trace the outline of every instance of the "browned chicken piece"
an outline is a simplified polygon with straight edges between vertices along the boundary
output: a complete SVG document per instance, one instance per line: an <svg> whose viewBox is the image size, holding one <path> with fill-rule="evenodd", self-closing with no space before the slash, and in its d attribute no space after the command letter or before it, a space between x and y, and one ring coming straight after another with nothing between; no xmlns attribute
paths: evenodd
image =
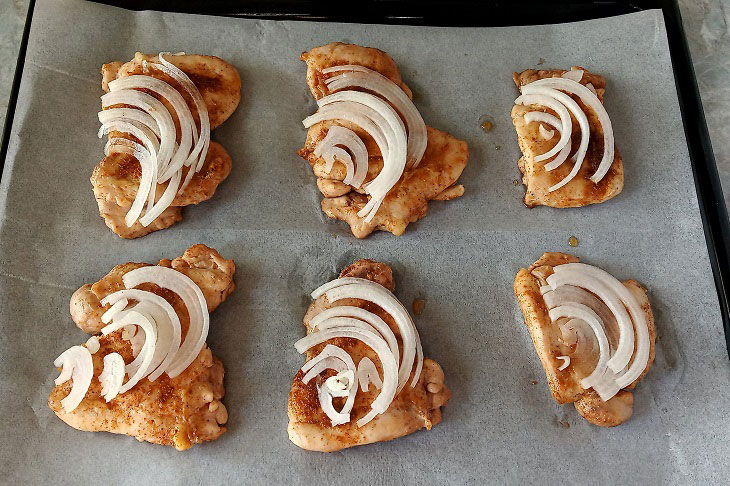
<svg viewBox="0 0 730 486"><path fill-rule="evenodd" d="M103 431L133 436L142 441L173 446L179 450L188 449L194 444L217 439L226 430L227 410L221 402L225 392L223 383L224 367L206 345L185 371L171 380L164 372L154 383L145 378L131 389L107 403L101 395L101 385L97 377L102 373L104 356L113 352L119 353L128 364L133 358L130 342L122 338L122 329L104 336L99 336L100 350L92 355L95 378L80 405L70 413L64 411L60 401L71 391L72 381L56 386L51 393L48 402L49 406L63 421L77 429L85 431ZM234 289L233 276L236 267L232 260L226 260L215 250L203 245L194 245L174 260L162 259L158 265L174 268L191 278L203 291L210 311L214 310ZM104 310L98 300L124 287L121 278L126 272L149 264L141 263L128 263L117 266L97 283L83 285L71 298L71 315L81 330L97 334L103 325L99 319ZM179 316L184 340L189 324L189 318L183 300L174 293L152 284L143 284L136 288L153 292L168 300Z"/></svg>
<svg viewBox="0 0 730 486"><path fill-rule="evenodd" d="M623 187L624 174L622 160L617 147L612 165L602 180L596 185L590 179L598 167L603 156L603 131L596 115L590 108L583 104L577 96L571 95L585 113L590 124L590 135L588 149L581 168L575 177L561 188L549 193L549 188L563 179L569 174L574 164L570 157L563 164L551 171L546 171L544 166L550 160L538 162L533 161L536 156L549 151L558 141L560 137L556 136L548 140L543 139L539 132L539 122L526 123L523 116L530 111L539 111L558 115L550 109L539 105L526 106L514 105L511 115L517 132L519 145L523 155L518 162L518 166L523 175L523 183L526 187L524 202L527 207L543 205L557 208L578 207L600 203L619 195ZM539 79L562 76L566 70L536 70L530 69L512 75L518 88ZM572 67L584 71L580 84L593 84L598 98L602 103L606 85L605 79L580 67ZM571 114L573 124L572 145L571 154L575 153L580 143L581 136L577 121Z"/></svg>
<svg viewBox="0 0 730 486"><path fill-rule="evenodd" d="M425 358L420 379L414 388L408 385L396 396L387 411L362 427L356 425L357 420L369 412L371 403L379 393L373 386L365 393L359 390L356 396L349 423L334 426L322 410L319 402L315 380L311 380L307 385L302 382L303 373L299 370L293 382L288 404L289 423L288 428L290 440L303 449L325 452L332 452L355 446L390 440L410 434L424 428L429 429L441 422L442 417L440 407L445 406L450 398L450 392L444 383L444 372L434 360ZM391 269L386 264L368 260L359 260L343 270L339 277L354 277L363 278L376 282L393 291L394 281ZM307 361L313 358L328 344L336 345L351 355L355 363L368 356L376 365L382 377L382 368L375 352L359 340L344 338L335 338L312 348L306 352ZM391 316L374 304L357 299L342 299L335 305L352 305L365 308L381 317L394 332L402 350L402 345L398 328ZM316 314L333 306L323 295L311 304L304 318L304 324L308 334L312 332L311 321ZM334 398L333 403L336 410L342 409L344 398ZM325 379L335 374L331 369L320 375Z"/></svg>
<svg viewBox="0 0 730 486"><path fill-rule="evenodd" d="M367 204L368 198L362 189L356 189L343 183L346 173L345 165L337 159L330 173L325 172L326 161L314 155L314 149L321 140L325 138L330 127L335 124L351 128L363 141L368 151L369 165L365 183L374 179L383 168L383 161L377 144L364 130L344 120L318 122L309 128L305 145L297 153L309 162L317 178L317 185L323 196L322 209L329 217L348 222L355 237L364 238L376 230L388 231L396 235L402 235L409 223L417 221L426 215L429 200L452 200L464 194L464 187L456 184L467 163L468 153L467 143L431 127L427 127L428 145L425 153L418 167L406 170L400 180L391 190L372 221L366 222L356 214ZM325 74L321 71L328 67L347 64L361 65L380 73L401 87L410 99L412 92L401 78L400 71L391 57L381 50L349 44L334 43L312 49L302 54L301 59L307 63L307 81L314 98L318 99L330 94L325 83L326 79L337 74Z"/></svg>
<svg viewBox="0 0 730 486"><path fill-rule="evenodd" d="M620 425L632 416L633 400L631 390L648 372L654 359L656 334L653 316L646 289L633 279L622 282L634 295L646 315L650 341L650 350L648 363L642 374L629 386L604 403L593 389L586 390L581 386L579 373L587 369L592 370L596 363L577 363L575 359L571 359L571 365L562 371L558 369L563 362L557 356L570 355L570 347L559 340L561 333L557 325L550 320L548 310L540 291L540 286L546 284L545 279L553 273L553 267L567 263L574 263L580 261L576 256L560 253L546 253L527 269L520 269L514 281L514 290L536 350L545 372L548 386L555 401L561 404L573 403L577 411L587 420L596 425L607 427Z"/></svg>
<svg viewBox="0 0 730 486"><path fill-rule="evenodd" d="M100 214L109 228L116 234L124 238L136 238L173 225L182 220L181 207L206 201L212 197L217 187L230 173L232 161L225 149L218 143L211 141L205 163L199 172L193 176L183 193L177 195L170 206L148 226L144 227L138 222L127 228L124 218L135 198L141 174L141 166L134 156L120 153L113 153L106 157L95 167L91 179ZM169 55L164 58L179 68L195 83L206 104L212 130L230 117L240 102L241 81L237 69L215 56L187 55ZM177 89L188 104L198 127L200 126L197 110L191 97L174 79L155 69L145 68L145 62L158 63L158 56L146 55L138 52L132 60L126 63L112 62L102 66L102 88L108 92L108 83L116 79L138 74L148 75L163 80ZM180 137L179 122L172 107L163 97L150 92L162 102L171 112ZM161 196L167 186L166 182L156 186L157 199ZM112 131L112 136L122 136L138 141L133 137ZM183 168L183 181L189 169Z"/></svg>

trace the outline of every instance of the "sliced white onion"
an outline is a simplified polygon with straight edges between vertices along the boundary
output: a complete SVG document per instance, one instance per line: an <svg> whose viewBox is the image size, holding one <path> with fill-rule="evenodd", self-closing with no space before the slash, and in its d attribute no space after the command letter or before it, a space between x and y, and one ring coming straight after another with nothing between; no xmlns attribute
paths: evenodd
<svg viewBox="0 0 730 486"><path fill-rule="evenodd" d="M622 303L629 312L633 323L630 333L633 338L634 331L636 335L636 349L633 361L626 371L619 375L616 381L619 387L623 388L634 382L643 372L647 365L650 351L650 340L646 315L635 297L627 287L606 271L594 266L581 263L570 263L555 267L555 273L578 271L601 281L613 292L618 295ZM632 338L631 346L632 350L634 346ZM622 325L619 323L620 331Z"/></svg>
<svg viewBox="0 0 730 486"><path fill-rule="evenodd" d="M549 140L553 138L555 132L552 130L546 129L544 125L540 123L539 128L539 132L541 136L544 140Z"/></svg>
<svg viewBox="0 0 730 486"><path fill-rule="evenodd" d="M197 165L193 165L195 173L200 171L205 161L209 149L210 139L210 126L209 117L206 104L196 86L184 72L165 59L163 55L169 55L168 51L159 54L160 64L152 64L155 68L159 69L177 81L190 96L193 100L197 109L201 127L200 132L200 137L192 151L189 160L194 160L197 156ZM183 184L179 192L183 192L190 180L192 171L190 171Z"/></svg>
<svg viewBox="0 0 730 486"><path fill-rule="evenodd" d="M177 90L167 83L151 76L143 75L133 75L117 79L109 83L110 92L121 90L134 90L145 89L155 92L167 100L172 107L179 122L181 136L178 148L169 162L159 168L159 181L163 182L170 178L174 172L180 169L188 160L192 144L193 137L197 137L197 131L192 114L187 104L182 96Z"/></svg>
<svg viewBox="0 0 730 486"><path fill-rule="evenodd" d="M319 111L304 120L303 124L307 128L316 123L327 120L343 119L358 125L374 138L383 158L384 165L377 177L365 186L365 190L371 197L369 201L358 213L367 223L373 219L386 195L399 180L405 168L406 160L407 138L403 122L391 106L379 98L371 94L353 91L341 91L318 99Z"/></svg>
<svg viewBox="0 0 730 486"><path fill-rule="evenodd" d="M521 88L523 95L540 95L548 97L563 105L571 112L578 122L581 130L581 141L578 149L574 157L575 163L569 174L559 182L549 188L549 193L561 188L573 179L577 174L582 166L588 147L590 135L590 126L586 115L577 103L569 96L555 89L531 83ZM565 134L561 132L561 142ZM570 138L570 131L567 136ZM534 158L537 162L538 157Z"/></svg>
<svg viewBox="0 0 730 486"><path fill-rule="evenodd" d="M119 394L125 375L125 364L121 355L117 353L110 353L105 356L103 360L103 370L99 377L99 380L102 386L101 395L105 398L105 402L109 402Z"/></svg>
<svg viewBox="0 0 730 486"><path fill-rule="evenodd" d="M360 340L376 352L384 370L384 381L383 388L378 396L371 404L372 409L382 414L387 410L395 395L398 382L398 370L392 353L383 339L373 332L356 327L339 327L312 333L296 342L295 347L299 353L303 353L312 347L331 339L342 337Z"/></svg>
<svg viewBox="0 0 730 486"><path fill-rule="evenodd" d="M325 380L325 386L333 397L345 397L349 396L349 390L358 386L355 380L355 375L354 371L349 369L341 371Z"/></svg>
<svg viewBox="0 0 730 486"><path fill-rule="evenodd" d="M572 131L572 120L566 106L552 97L542 94L523 94L515 100L515 104L527 106L532 105L540 105L551 109L557 113L561 121L561 130L560 128L561 137L557 144L549 151L539 155L535 156L534 160L537 162L548 159L559 153L566 144L570 143ZM523 92L526 87L531 85L526 85L522 87Z"/></svg>
<svg viewBox="0 0 730 486"><path fill-rule="evenodd" d="M100 347L100 343L97 337L96 336L92 336L87 340L86 345L86 347L88 351L92 354L94 354L99 351Z"/></svg>
<svg viewBox="0 0 730 486"><path fill-rule="evenodd" d="M129 289L144 283L152 283L178 294L186 306L190 320L189 327L184 340L173 360L169 364L166 372L172 379L183 372L197 356L204 346L209 330L209 315L206 300L200 288L188 277L182 273L170 268L158 266L148 266L135 269L125 274L122 278L124 285Z"/></svg>
<svg viewBox="0 0 730 486"><path fill-rule="evenodd" d="M129 303L127 299L118 299L101 317L101 323L108 324L116 314L124 309ZM106 305L105 301L109 302L109 297L102 300L102 305Z"/></svg>
<svg viewBox="0 0 730 486"><path fill-rule="evenodd" d="M381 74L363 66L353 65L341 65L322 69L323 74L346 71L325 81L329 90L334 91L355 87L362 88L375 93L387 100L402 116L408 130L407 153L407 163L406 167L411 168L419 165L427 146L427 132L425 123L412 101L401 88L389 79Z"/></svg>
<svg viewBox="0 0 730 486"><path fill-rule="evenodd" d="M561 90L578 96L582 102L592 110L596 115L602 127L604 138L604 150L602 158L598 168L591 178L592 182L596 183L600 182L609 170L613 162L615 154L614 135L610 119L603 105L598 98L596 94L581 84L570 79L560 78L546 78L529 83L530 85L547 87Z"/></svg>
<svg viewBox="0 0 730 486"><path fill-rule="evenodd" d="M573 318L579 319L587 323L593 331L598 341L599 347L599 357L598 362L592 373L581 380L581 386L586 389L590 388L602 378L606 369L606 365L609 359L609 352L608 341L599 317L588 307L581 304L574 303L560 306L549 310L549 317L554 321L562 317Z"/></svg>
<svg viewBox="0 0 730 486"><path fill-rule="evenodd" d="M91 354L88 349L82 346L73 346L60 355L54 362L54 366L63 368L59 376L54 383L58 385L72 379L73 381L72 389L66 397L60 401L66 413L70 413L77 408L85 396L90 386L93 375L93 362Z"/></svg>
<svg viewBox="0 0 730 486"><path fill-rule="evenodd" d="M390 291L381 285L366 279L347 277L333 280L316 289L311 296L315 299L325 294L330 304L342 299L351 298L369 301L381 307L384 311L392 316L400 332L403 343L403 353L399 369L398 392L404 387L412 371L414 359L416 359L416 368L414 377L411 383L411 387L415 386L420 376L423 362L423 356L421 344L417 329L406 309Z"/></svg>
<svg viewBox="0 0 730 486"><path fill-rule="evenodd" d="M562 78L568 79L572 80L576 82L580 82L583 76L584 72L584 71L579 69L577 70L569 70L562 74Z"/></svg>
<svg viewBox="0 0 730 486"><path fill-rule="evenodd" d="M149 373L149 368L155 353L157 335L154 322L147 318L141 313L134 310L124 311L122 316L101 329L102 334L106 335L130 324L135 324L144 331L145 341L139 356L142 357L140 365L134 369L130 370L130 365L126 366L128 374L132 370L129 380L121 386L118 393L124 393L133 387Z"/></svg>
<svg viewBox="0 0 730 486"><path fill-rule="evenodd" d="M547 282L554 289L564 285L571 285L585 289L596 295L611 311L615 315L619 330L619 339L617 347L607 366L616 373L620 372L629 363L634 349L634 331L632 321L618 293L605 278L600 278L583 270L579 267L569 267L570 263L554 267L554 273L547 278Z"/></svg>
<svg viewBox="0 0 730 486"><path fill-rule="evenodd" d="M135 119L149 127L160 139L160 147L157 160L158 167L166 167L169 163L175 150L176 134L176 129L171 115L163 103L147 93L133 89L113 89L101 97L102 110L99 114L99 121L104 125L106 120L110 121L116 119L116 115L125 115L131 119ZM109 107L116 105L130 105L140 110L127 110L123 112L119 112L114 109L105 110ZM143 122L144 116L130 114L129 111L135 111L148 114L154 120L155 124L150 124L148 120ZM118 88L118 84L113 86Z"/></svg>
<svg viewBox="0 0 730 486"><path fill-rule="evenodd" d="M145 126L151 130L159 140L161 137L160 129L155 119L146 112L139 109L129 108L108 108L98 113L98 120L103 124L113 120L114 119L120 119L126 121L133 121Z"/></svg>
<svg viewBox="0 0 730 486"><path fill-rule="evenodd" d="M139 161L142 171L140 181L135 198L131 207L125 216L125 223L129 228L138 220L152 188L154 173L154 168L152 160L152 156L146 148L135 142L123 139L114 139L110 142L118 152L125 153L134 156Z"/></svg>
<svg viewBox="0 0 730 486"><path fill-rule="evenodd" d="M324 139L317 144L314 151L315 156L322 156L327 163L325 169L328 174L331 170L334 162L334 151L338 145L347 148L354 157L354 169L352 166L352 159L349 167L346 163L347 172L344 182L351 185L356 188L360 187L367 175L368 167L368 154L366 146L357 134L348 128L335 125L330 127Z"/></svg>
<svg viewBox="0 0 730 486"><path fill-rule="evenodd" d="M330 419L333 426L337 426L346 423L350 421L350 414L336 411L332 402L332 396L326 386L318 386L318 396L322 410Z"/></svg>
<svg viewBox="0 0 730 486"><path fill-rule="evenodd" d="M312 318L311 325L313 329L322 329L334 327L338 324L348 325L352 325L355 319L338 321L333 318L356 318L368 324L373 328L384 338L395 357L396 363L400 363L399 354L399 349L396 337L389 325L381 318L375 314L359 307L351 306L335 306L319 313Z"/></svg>
<svg viewBox="0 0 730 486"><path fill-rule="evenodd" d="M375 365L369 357L365 357L360 360L357 369L357 374L359 383L362 391L367 392L371 383L379 390L382 389L382 381Z"/></svg>
<svg viewBox="0 0 730 486"><path fill-rule="evenodd" d="M597 96L597 92L595 87L594 87L592 83L587 83L585 86L595 95Z"/></svg>
<svg viewBox="0 0 730 486"><path fill-rule="evenodd" d="M556 357L563 362L558 368L559 371L562 371L566 369L570 364L570 356L568 356L562 355L564 356L560 356Z"/></svg>
<svg viewBox="0 0 730 486"><path fill-rule="evenodd" d="M369 117L379 125L387 141L389 150L388 157L384 157L384 165L382 170L366 187L366 192L372 196L370 200L363 209L358 212L359 217L364 217L366 222L370 221L389 191L399 180L405 168L407 145L407 137L403 121L390 105L379 98L371 94L353 91L342 91L323 97L317 101L319 107L344 102L353 102L369 109Z"/></svg>
<svg viewBox="0 0 730 486"><path fill-rule="evenodd" d="M550 125L562 135L562 124L560 120L552 114L536 111L532 111L524 114L525 123L530 123L536 121L546 123ZM567 143L554 159L544 165L545 171L550 171L560 166L568 157L572 148L572 143Z"/></svg>

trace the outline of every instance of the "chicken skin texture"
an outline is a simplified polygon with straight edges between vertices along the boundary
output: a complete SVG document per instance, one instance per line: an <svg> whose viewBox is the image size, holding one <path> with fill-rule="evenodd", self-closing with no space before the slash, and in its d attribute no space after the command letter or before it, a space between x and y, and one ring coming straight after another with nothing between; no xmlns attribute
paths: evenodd
<svg viewBox="0 0 730 486"><path fill-rule="evenodd" d="M60 419L76 429L95 432L102 431L133 436L142 441L171 446L183 451L198 443L215 440L224 433L228 415L226 407L221 402L225 392L223 383L224 366L206 344L191 364L178 376L171 378L163 373L155 382L145 378L128 391L118 395L108 403L101 395L101 384L98 378L103 370L103 357L112 352L119 353L128 364L133 358L131 343L122 337L123 329L99 337L100 350L93 354L94 374L91 385L80 405L69 414L63 408L60 401L72 390L71 380L53 388L48 401L49 406ZM203 291L210 312L214 309L234 290L233 275L236 267L232 260L226 260L215 250L203 245L193 245L182 256L172 260L160 260L159 265L175 269L191 278ZM91 334L97 334L103 326L99 318L110 306L102 307L99 301L108 295L124 288L122 276L133 269L149 265L142 263L127 263L117 266L97 283L83 285L71 298L71 314L78 327ZM182 300L177 294L152 284L144 284L135 288L153 292L167 300L174 308L180 319L183 341L190 324L187 310Z"/></svg>
<svg viewBox="0 0 730 486"><path fill-rule="evenodd" d="M580 384L580 380L594 367L596 363L580 363L576 357L571 358L570 365L562 371L558 369L564 362L557 357L571 354L570 347L560 340L561 332L557 324L553 323L548 314L548 308L540 292L540 285L546 285L546 278L553 273L553 267L567 263L575 263L579 261L577 257L561 253L546 253L527 269L520 269L514 280L514 290L535 348L545 372L548 386L556 402L560 404L573 403L580 415L593 424L605 427L617 426L628 420L632 416L633 398L631 391L650 369L655 355L656 334L653 316L646 289L633 279L622 282L633 294L646 316L650 341L650 349L648 363L641 375L630 385L605 402L591 389L586 390Z"/></svg>
<svg viewBox="0 0 730 486"><path fill-rule="evenodd" d="M426 215L429 200L452 200L464 194L464 187L456 184L467 163L468 151L466 143L431 127L427 127L427 149L418 167L405 170L401 178L390 191L372 221L368 222L356 215L367 203L368 197L361 188L357 189L342 182L346 174L345 166L337 158L331 172L326 172L324 159L313 154L318 143L325 138L330 127L335 124L352 129L363 141L368 151L369 165L364 184L373 180L383 168L383 161L379 148L371 136L359 127L344 120L331 120L314 124L309 128L305 145L297 153L309 162L317 179L317 185L324 198L321 204L323 212L331 218L348 222L355 237L364 238L376 230L388 231L396 235L403 234L408 224L417 221ZM380 73L402 88L408 97L412 98L411 90L403 82L398 67L388 54L377 49L342 43L334 43L312 49L302 54L301 59L307 63L307 81L311 92L316 100L330 94L324 80L338 73L323 74L321 70L332 66L350 64L363 66Z"/></svg>
<svg viewBox="0 0 730 486"><path fill-rule="evenodd" d="M128 228L124 219L135 198L141 175L141 166L135 157L122 153L111 153L96 166L90 178L100 214L108 227L117 235L124 238L136 238L173 225L182 219L181 207L200 203L211 198L217 187L230 173L232 161L225 149L218 143L211 141L209 150L201 170L192 177L189 184L182 193L178 194L166 210L146 227L138 221ZM241 80L235 68L217 57L196 55L169 55L164 58L180 68L196 85L207 107L211 130L223 123L233 112L240 102ZM108 92L108 83L114 80L133 75L148 75L162 80L177 89L189 106L196 124L200 127L199 116L192 97L173 79L160 71L145 65L158 62L159 57L137 53L133 60L126 63L114 62L102 65L102 88ZM161 96L153 92L148 92L163 103L171 113L177 129L178 142L180 136L179 121L172 106ZM109 136L126 138L140 142L130 135L112 131ZM167 183L156 186L156 199L162 196ZM184 167L182 177L183 181L189 169Z"/></svg>
<svg viewBox="0 0 730 486"><path fill-rule="evenodd" d="M356 425L357 420L369 412L371 403L380 392L372 385L366 393L358 389L351 415L351 421L345 424L334 426L321 408L317 392L317 382L335 374L331 369L306 384L302 382L303 374L300 369L293 382L288 404L289 425L288 431L291 442L304 449L325 452L332 452L355 446L390 440L410 434L424 428L428 430L442 421L440 406L446 406L451 393L444 383L444 372L435 361L425 358L421 375L415 387L410 387L411 378L401 392L397 394L387 410L362 427ZM393 291L394 285L392 271L386 264L368 260L359 260L342 271L339 277L354 277L363 278L376 282ZM334 338L314 347L306 352L307 361L313 358L328 344L339 346L352 356L356 364L364 357L369 357L376 365L382 377L382 368L375 352L359 340L344 338ZM402 352L402 344L398 328L391 316L374 304L357 299L342 299L333 305L352 305L361 307L380 316L395 333ZM312 332L311 321L316 314L334 306L322 295L311 304L304 318L304 324L308 334ZM344 403L344 398L335 398L333 402L336 409L340 409Z"/></svg>
<svg viewBox="0 0 730 486"><path fill-rule="evenodd" d="M518 137L518 141L522 154L518 166L523 175L523 184L527 187L523 203L528 207L543 205L557 208L578 207L600 203L612 198L619 194L623 188L624 174L621 155L616 147L613 163L604 177L596 184L589 179L596 171L603 156L603 130L596 114L575 95L570 95L577 103L587 116L590 128L590 136L587 152L581 168L572 180L559 189L549 193L549 188L563 179L569 174L574 164L571 157L577 151L581 138L581 132L577 121L571 113L573 130L571 156L563 164L551 171L546 171L544 165L551 160L535 162L535 157L550 150L561 139L556 129L554 137L546 141L539 133L540 122L526 123L524 119L525 114L532 111L539 111L558 115L550 109L539 105L524 106L514 105L511 115ZM530 69L513 75L514 81L518 88L540 79L563 76L566 70L534 70ZM592 84L599 100L603 102L606 83L604 78L578 67L572 67L584 71L580 84ZM548 130L553 127L545 126Z"/></svg>

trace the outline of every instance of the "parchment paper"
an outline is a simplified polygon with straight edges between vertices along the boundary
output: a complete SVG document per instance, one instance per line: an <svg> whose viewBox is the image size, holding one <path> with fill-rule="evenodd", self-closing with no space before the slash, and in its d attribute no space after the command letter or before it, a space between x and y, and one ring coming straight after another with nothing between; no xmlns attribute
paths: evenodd
<svg viewBox="0 0 730 486"><path fill-rule="evenodd" d="M0 431L0 480L9 484L447 484L521 482L546 484L647 483L725 482L730 462L728 431L730 373L661 16L659 11L573 24L509 28L436 28L278 22L127 11L71 0L40 0L36 8L0 197ZM45 404L56 374L51 361L65 349L88 338L70 321L68 302L73 290L104 275L116 263L174 258L193 243L206 243L237 262L237 290L212 316L209 344L226 366L226 404L230 414L229 431L218 440L182 453L111 434L78 432L61 422ZM355 259L364 257L385 261L395 269L399 296L408 306L416 296L427 300L425 312L416 318L426 355L442 363L453 395L440 426L398 440L327 455L300 450L287 439L286 401L292 378L304 359L291 346L303 333L301 319L309 302L308 293ZM306 139L301 120L316 109L305 84L305 65L298 60L301 51L336 40L380 47L395 58L426 122L469 142L470 159L462 178L467 195L450 203L432 203L427 217L398 238L382 233L358 242L345 224L323 217L310 167L294 153ZM138 240L124 241L108 231L99 217L89 181L92 168L102 157L103 141L97 139L101 63L131 58L137 50L153 53L164 50L218 55L238 68L245 86L239 110L213 134L233 156L234 170L210 202L186 209L183 223ZM636 278L648 287L659 333L655 365L635 391L634 417L623 426L606 430L587 424L572 407L554 403L511 289L514 273L546 251L569 251L621 278ZM579 64L607 76L606 104L625 163L626 183L622 194L608 203L575 210L525 209L516 164L519 152L509 114L516 92L510 73L539 65L547 68ZM494 117L494 131L482 132L480 116ZM570 235L579 237L578 249L567 246Z"/></svg>

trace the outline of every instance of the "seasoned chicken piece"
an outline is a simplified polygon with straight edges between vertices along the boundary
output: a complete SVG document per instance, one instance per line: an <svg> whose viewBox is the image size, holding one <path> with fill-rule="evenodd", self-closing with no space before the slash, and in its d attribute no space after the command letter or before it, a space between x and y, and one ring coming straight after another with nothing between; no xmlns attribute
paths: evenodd
<svg viewBox="0 0 730 486"><path fill-rule="evenodd" d="M633 279L622 282L634 295L646 316L650 341L649 360L643 373L629 386L604 403L593 389L586 390L580 384L580 380L594 368L596 363L581 363L575 358L571 358L570 365L562 371L558 369L564 362L557 357L569 355L572 349L561 340L561 332L557 325L550 320L547 307L540 291L540 286L546 284L545 279L553 273L553 267L567 263L577 263L579 259L571 255L560 253L546 253L527 269L520 269L514 281L514 290L536 350L545 372L548 386L556 402L562 404L573 403L578 412L587 420L596 425L608 427L619 425L632 417L633 397L630 391L648 372L654 359L656 335L653 316L646 289ZM613 338L609 335L609 341L613 342Z"/></svg>
<svg viewBox="0 0 730 486"><path fill-rule="evenodd" d="M99 337L100 350L92 355L95 378L80 405L70 413L64 411L60 401L71 391L72 381L56 386L51 393L48 402L51 409L66 423L77 429L87 431L103 431L133 436L142 441L173 446L179 450L188 449L194 444L217 439L226 429L227 411L221 400L225 392L223 384L224 369L220 360L213 356L209 347L205 346L194 361L179 375L171 379L165 373L153 382L145 378L128 391L118 395L108 404L101 395L101 385L98 378L103 368L103 357L112 352L120 353L127 364L133 360L131 343L122 337L123 329ZM203 245L193 245L175 260L161 259L159 265L176 269L191 278L202 290L210 311L214 310L234 289L233 276L236 267L233 261L223 259L218 252ZM97 283L83 285L71 298L71 315L81 330L97 334L103 325L99 319L105 310L98 300L116 291L123 289L122 276L133 269L149 265L144 263L128 263L117 266ZM136 288L153 292L167 300L179 316L184 340L189 324L189 317L183 301L177 294L152 284L143 284Z"/></svg>
<svg viewBox="0 0 730 486"><path fill-rule="evenodd" d="M544 166L553 158L535 163L534 157L550 150L560 139L558 131L551 139L545 140L539 133L540 122L526 123L523 116L530 111L539 111L558 116L553 110L540 105L514 105L511 115L517 132L519 145L523 155L518 162L518 166L523 175L523 183L526 187L524 202L527 207L542 205L559 208L570 207L579 207L603 202L619 194L623 187L624 172L620 152L616 149L613 163L603 179L596 184L589 179L596 172L603 155L603 131L596 115L590 108L583 104L577 96L571 95L585 113L590 124L590 136L587 152L581 168L575 177L561 188L549 193L549 188L563 179L569 174L575 162L569 158L558 167L551 171L546 171ZM562 76L566 70L529 70L513 74L514 81L518 88L539 79ZM584 71L580 84L591 84L595 89L598 98L602 103L606 85L605 78L578 67L572 67ZM577 120L571 115L573 126L571 157L576 151L580 143L581 135ZM548 130L553 127L545 126Z"/></svg>
<svg viewBox="0 0 730 486"><path fill-rule="evenodd" d="M351 421L342 425L334 426L322 410L319 402L315 379L306 384L302 382L303 372L299 370L293 382L288 405L289 422L288 429L290 440L301 448L324 452L332 452L359 445L390 440L410 434L424 428L429 429L441 422L442 417L440 407L446 405L451 395L444 382L444 372L434 360L425 358L421 375L415 387L410 386L413 374L401 392L396 395L388 410L362 427L356 426L356 421L368 413L371 403L379 392L372 385L367 392L358 391L351 414ZM386 264L368 260L359 260L342 271L339 277L354 277L363 278L376 282L393 291L394 285L392 271ZM344 338L335 338L312 348L306 352L307 361L313 358L329 343L342 348L357 363L364 357L369 357L376 365L382 377L382 368L375 352L359 340ZM381 317L393 331L402 347L399 331L391 316L374 304L357 299L342 299L336 305L352 305L365 308ZM311 304L304 318L304 323L308 334L313 332L311 321L314 315L332 306L323 295ZM336 410L342 409L345 399L337 398L333 400ZM323 379L335 374L331 369L322 374Z"/></svg>
<svg viewBox="0 0 730 486"><path fill-rule="evenodd" d="M460 185L455 185L466 165L468 157L467 143L427 126L428 146L418 167L405 170L399 182L391 189L374 218L368 223L356 213L367 204L368 198L362 190L343 183L346 173L345 165L337 159L330 173L325 170L326 160L313 154L315 147L326 135L332 125L341 125L354 131L364 141L369 157L368 171L364 184L373 180L383 168L383 160L379 149L373 138L358 126L344 120L318 122L309 128L305 145L297 153L303 158L307 159L317 177L317 185L324 198L321 204L323 212L331 218L342 220L349 224L354 236L361 239L376 230L388 231L396 235L402 235L409 223L417 221L426 215L429 200L452 200L464 194L464 188ZM349 64L360 65L376 71L385 76L402 88L408 97L412 98L411 90L402 80L398 67L388 54L377 49L342 43L334 43L312 49L302 54L301 59L307 63L307 81L315 100L330 94L324 80L338 73L323 74L322 70L331 66Z"/></svg>
<svg viewBox="0 0 730 486"><path fill-rule="evenodd" d="M91 181L100 214L109 228L116 234L124 238L136 238L173 225L182 219L181 207L202 202L211 198L217 187L230 173L232 162L230 156L221 145L211 141L205 163L199 172L195 174L182 194L178 194L168 208L150 224L145 227L138 221L128 228L124 219L135 198L141 174L141 166L134 156L121 153L111 153L96 166L91 177ZM196 55L169 55L164 58L177 66L194 82L206 104L212 129L224 122L235 110L240 100L241 81L238 73L234 67L217 57ZM198 127L200 123L193 99L174 79L155 69L145 67L147 62L153 63L158 62L158 56L146 55L138 52L133 60L126 63L114 62L102 65L102 88L108 92L108 83L116 79L138 74L149 75L164 81L177 89L188 104ZM150 92L166 106L172 115L180 137L179 122L172 107L165 98ZM166 187L167 183L156 186L156 197L160 198ZM111 136L124 137L138 142L134 137L116 132L111 132ZM184 167L182 181L190 170Z"/></svg>

